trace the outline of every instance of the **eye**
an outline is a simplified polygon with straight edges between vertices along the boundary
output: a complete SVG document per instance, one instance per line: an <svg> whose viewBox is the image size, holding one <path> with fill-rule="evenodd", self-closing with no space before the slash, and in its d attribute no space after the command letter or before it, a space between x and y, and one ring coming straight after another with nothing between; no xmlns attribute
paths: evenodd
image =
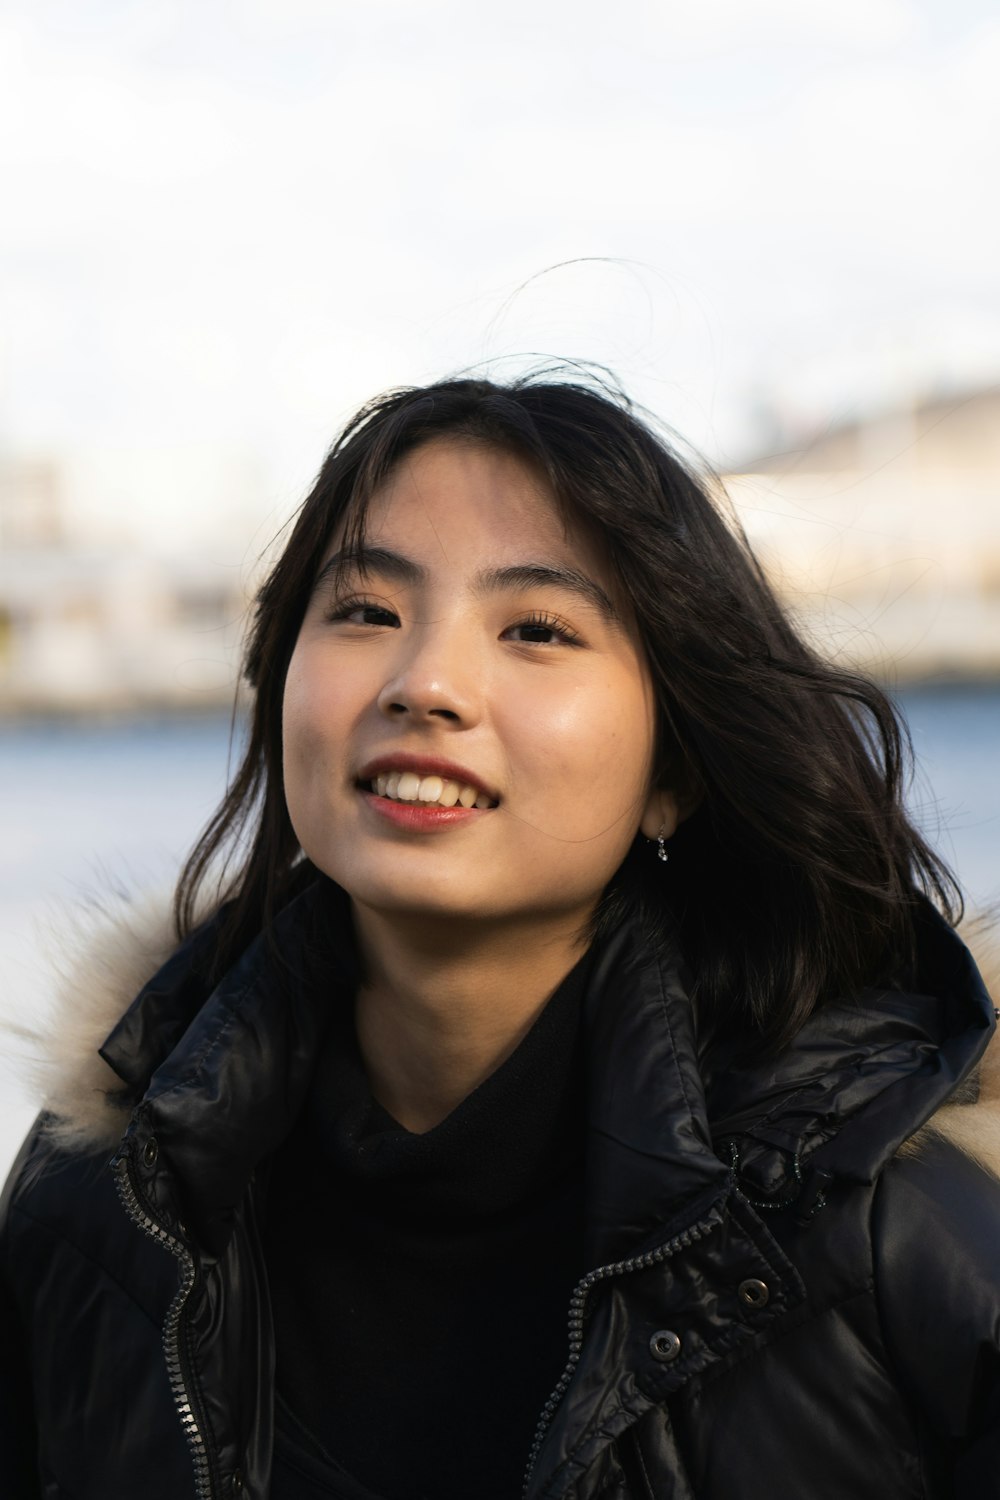
<svg viewBox="0 0 1000 1500"><path fill-rule="evenodd" d="M539 612L534 612L507 628L503 633L503 638L512 639L521 643L544 645L552 645L561 644L574 645L578 643L576 632L564 621L555 616Z"/></svg>
<svg viewBox="0 0 1000 1500"><path fill-rule="evenodd" d="M374 600L358 598L349 598L335 603L331 608L327 617L331 622L341 622L376 627L398 628L400 623L398 615L384 605Z"/></svg>

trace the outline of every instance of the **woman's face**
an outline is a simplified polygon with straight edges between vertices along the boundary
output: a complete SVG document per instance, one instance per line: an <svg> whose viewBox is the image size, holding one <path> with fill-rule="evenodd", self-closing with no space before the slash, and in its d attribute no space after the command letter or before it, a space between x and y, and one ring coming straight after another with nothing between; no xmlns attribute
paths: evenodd
<svg viewBox="0 0 1000 1500"><path fill-rule="evenodd" d="M438 438L405 457L373 499L366 520L365 567L323 571L306 612L287 675L283 716L285 793L295 833L309 858L364 906L380 912L496 922L588 917L641 825L653 836L672 810L650 787L654 746L654 698L637 632L619 602L611 571L594 540L566 521L545 481L509 452Z"/></svg>

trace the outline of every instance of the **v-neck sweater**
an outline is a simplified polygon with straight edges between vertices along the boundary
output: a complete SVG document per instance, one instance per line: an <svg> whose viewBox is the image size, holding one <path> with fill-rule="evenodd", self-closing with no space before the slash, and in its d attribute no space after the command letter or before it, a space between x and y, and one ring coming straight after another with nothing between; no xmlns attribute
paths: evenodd
<svg viewBox="0 0 1000 1500"><path fill-rule="evenodd" d="M419 1135L405 1130L372 1098L349 1009L332 1018L305 1109L272 1167L265 1234L276 1333L278 1410L273 1500L469 1500L517 1500L539 1414L567 1362L567 1304L583 1269L583 1169L585 1114L580 1015L588 958L568 975L510 1057L434 1129Z"/></svg>

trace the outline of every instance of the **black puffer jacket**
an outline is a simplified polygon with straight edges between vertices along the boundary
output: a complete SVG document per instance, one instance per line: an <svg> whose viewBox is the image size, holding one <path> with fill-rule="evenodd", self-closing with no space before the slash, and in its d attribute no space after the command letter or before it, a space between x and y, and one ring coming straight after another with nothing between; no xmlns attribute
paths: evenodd
<svg viewBox="0 0 1000 1500"><path fill-rule="evenodd" d="M922 953L927 994L867 993L817 1014L777 1063L747 1067L699 1062L677 964L624 930L602 947L584 1005L589 1050L588 1265L570 1308L567 1370L540 1421L525 1494L591 1500L877 1500L951 1496L972 1500L1000 1496L1000 1185L936 1129L908 1156L897 1152L975 1069L994 1027L994 1012L965 948L929 913ZM323 1015L308 986L282 990L260 941L207 999L198 975L208 933L188 942L145 987L106 1039L104 1078L94 1057L61 1075L61 1143L36 1130L15 1166L2 1204L0 1470L4 1500L172 1500L268 1496L272 1433L273 1341L258 1227L257 1169L289 1131L306 1089ZM277 946L299 956L313 951L329 892L311 886L278 919ZM989 1112L971 1104L950 1109L969 1138ZM104 1143L127 1126L109 1167Z"/></svg>

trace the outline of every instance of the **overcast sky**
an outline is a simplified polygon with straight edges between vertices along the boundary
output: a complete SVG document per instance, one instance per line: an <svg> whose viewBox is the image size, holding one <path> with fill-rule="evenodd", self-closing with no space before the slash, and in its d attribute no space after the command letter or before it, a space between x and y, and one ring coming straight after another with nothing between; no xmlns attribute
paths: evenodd
<svg viewBox="0 0 1000 1500"><path fill-rule="evenodd" d="M513 0L489 8L468 1L212 0L5 0L0 17L0 452L55 452L67 466L74 505L109 528L198 536L232 523L243 507L269 517L292 506L345 414L374 391L485 360L510 370L527 351L609 363L628 388L724 465L765 439L775 411L787 424L836 419L925 390L966 386L1000 377L1000 241L995 187L1000 125L1000 15L988 0Z"/></svg>

